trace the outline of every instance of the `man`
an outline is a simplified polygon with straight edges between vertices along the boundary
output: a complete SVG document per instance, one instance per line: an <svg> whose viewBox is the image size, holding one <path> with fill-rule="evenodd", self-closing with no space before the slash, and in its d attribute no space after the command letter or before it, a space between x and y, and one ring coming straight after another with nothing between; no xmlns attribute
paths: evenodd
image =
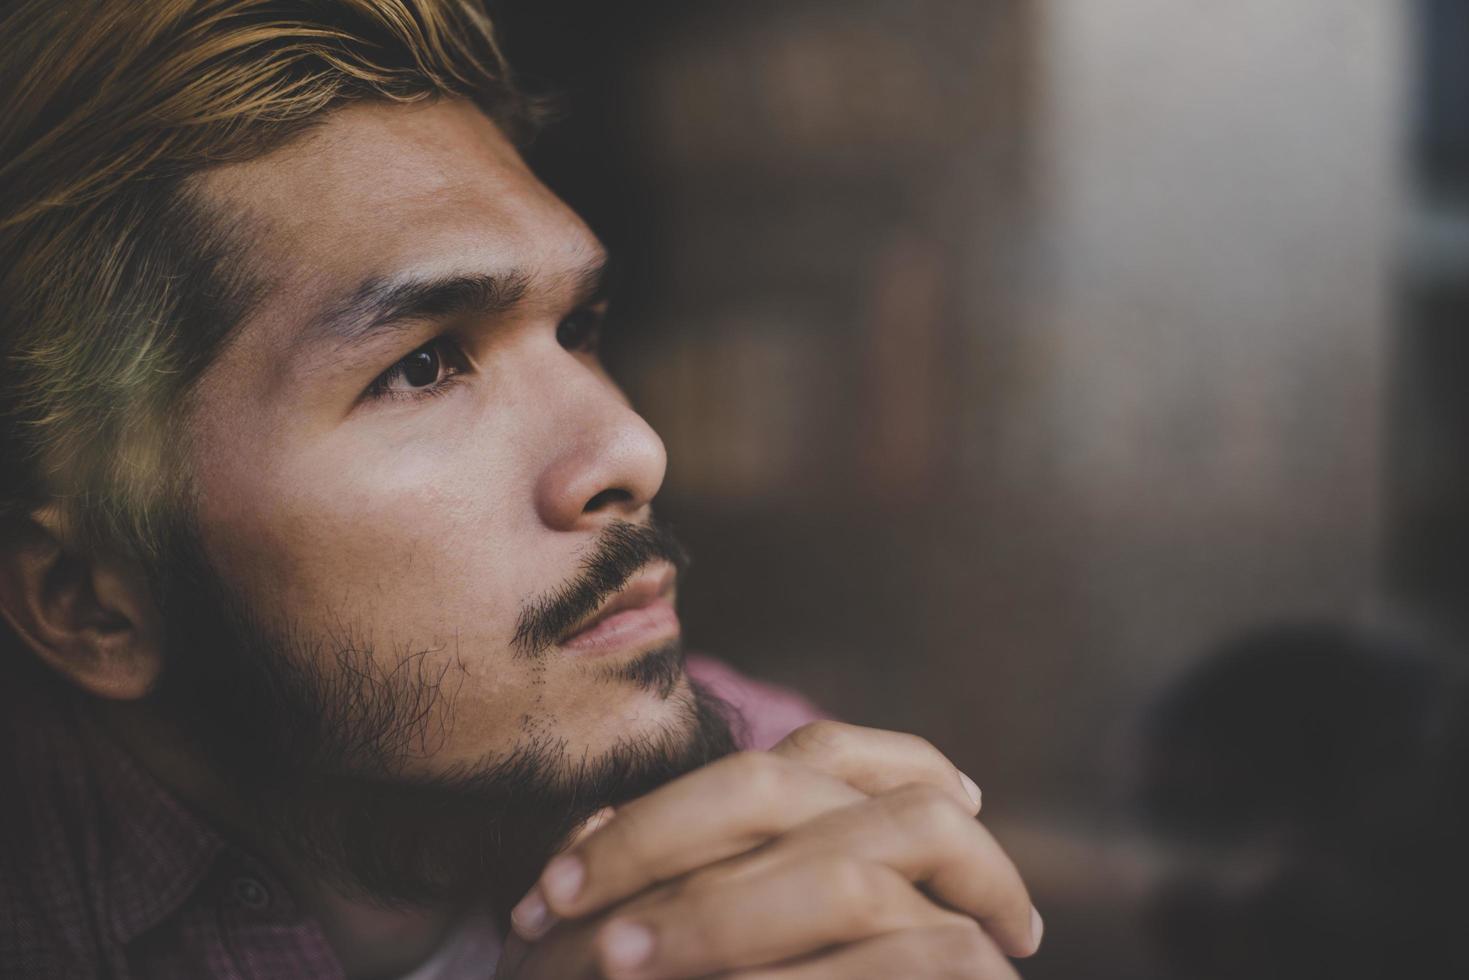
<svg viewBox="0 0 1469 980"><path fill-rule="evenodd" d="M13 641L5 652L6 720L0 815L0 974L51 977L683 977L1014 976L1006 958L1034 951L1041 928L1015 870L978 822L974 784L919 738L817 721L770 745L811 712L713 663L684 662L673 604L684 554L650 510L666 465L660 440L630 408L597 360L605 256L590 231L525 168L511 139L528 121L480 7L469 0L37 0L10 5L0 57L0 453L4 456L0 606Z"/></svg>

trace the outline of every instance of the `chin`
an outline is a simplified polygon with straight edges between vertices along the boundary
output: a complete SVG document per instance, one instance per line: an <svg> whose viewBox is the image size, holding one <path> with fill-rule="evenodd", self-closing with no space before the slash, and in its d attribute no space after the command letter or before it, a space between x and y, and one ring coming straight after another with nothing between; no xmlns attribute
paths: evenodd
<svg viewBox="0 0 1469 980"><path fill-rule="evenodd" d="M572 768L584 762L593 764L629 751L655 750L660 753L681 751L699 738L704 714L709 707L686 676L679 676L667 690L654 691L632 685L622 685L617 694L599 694L598 701L602 708L597 716L573 727L563 718L559 726L565 738L565 763Z"/></svg>
<svg viewBox="0 0 1469 980"><path fill-rule="evenodd" d="M669 641L613 662L595 662L587 664L589 678L610 696L615 691L647 695L658 701L670 701L679 695L688 696L690 691L686 668L685 653L681 640L676 637Z"/></svg>

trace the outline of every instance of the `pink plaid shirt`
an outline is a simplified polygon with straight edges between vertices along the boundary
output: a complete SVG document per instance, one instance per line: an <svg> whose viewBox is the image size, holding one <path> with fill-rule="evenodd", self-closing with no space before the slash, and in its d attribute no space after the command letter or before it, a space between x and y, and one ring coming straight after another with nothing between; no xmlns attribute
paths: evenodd
<svg viewBox="0 0 1469 980"><path fill-rule="evenodd" d="M329 980L343 976L339 962L315 923L296 904L271 872L183 806L69 706L25 684L0 697L0 823L0 978L214 979ZM739 744L763 749L820 713L798 695L745 678L717 661L691 656L690 673L731 703L745 721ZM487 961L480 976L491 977L495 964Z"/></svg>

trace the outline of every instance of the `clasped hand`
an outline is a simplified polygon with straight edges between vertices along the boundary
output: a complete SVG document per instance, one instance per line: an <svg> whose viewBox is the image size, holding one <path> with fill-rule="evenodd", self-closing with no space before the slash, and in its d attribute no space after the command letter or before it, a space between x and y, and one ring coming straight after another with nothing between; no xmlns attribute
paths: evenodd
<svg viewBox="0 0 1469 980"><path fill-rule="evenodd" d="M770 751L738 753L684 776L592 823L552 862L513 913L515 931L499 970L499 980L647 980L714 976L741 980L956 977L995 980L1017 977L1007 958L1030 956L1040 944L1041 923L1014 865L978 820L979 789L922 738L824 721L801 727Z"/></svg>

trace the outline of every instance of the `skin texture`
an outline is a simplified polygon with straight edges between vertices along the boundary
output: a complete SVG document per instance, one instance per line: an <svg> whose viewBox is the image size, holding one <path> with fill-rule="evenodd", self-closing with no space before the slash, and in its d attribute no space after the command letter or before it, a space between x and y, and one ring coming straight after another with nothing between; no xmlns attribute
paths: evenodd
<svg viewBox="0 0 1469 980"><path fill-rule="evenodd" d="M386 669L401 661L444 683L415 749L395 760L395 777L430 779L474 767L548 735L560 749L559 766L593 762L626 741L691 738L687 676L653 685L618 680L607 668L632 662L668 637L587 659L556 646L529 650L515 640L521 613L564 587L611 524L646 524L667 463L662 444L603 370L592 347L557 337L569 318L595 317L586 285L602 249L585 225L535 178L494 124L465 102L357 106L335 113L303 139L256 160L206 171L192 191L250 231L249 263L265 284L264 299L203 377L187 410L198 544L220 584L265 624L285 623L305 635L363 640ZM590 821L515 910L516 936L500 969L501 980L588 977L1015 977L1006 957L1030 955L1040 940L1040 925L1016 869L977 821L978 789L922 739L827 722L801 728L769 753L740 753L691 772ZM105 720L168 785L227 825L238 808L229 783L149 709L148 692L164 669L164 628L139 569L103 556L69 555L43 513L0 570L0 601L11 625L45 661L91 695L112 701ZM387 909L282 866L355 978L401 975L429 954L458 910L450 905ZM494 275L519 299L497 311L414 320L355 344L322 334L320 325L351 309L366 279ZM438 337L455 380L432 397L418 396L395 365ZM642 936L647 957L637 966L618 959L619 939Z"/></svg>
<svg viewBox="0 0 1469 980"><path fill-rule="evenodd" d="M251 259L270 284L269 298L201 381L195 414L198 521L211 562L256 611L288 615L310 634L352 628L381 647L425 652L425 673L448 671L454 695L435 706L455 721L419 765L432 772L478 761L489 749L510 747L526 733L551 730L564 740L568 758L592 755L619 738L656 732L676 718L671 701L627 685L601 683L584 660L517 657L510 643L522 603L567 581L598 532L611 520L644 521L666 469L663 443L633 410L592 354L565 350L556 340L557 323L577 309L576 276L601 258L601 247L582 222L536 180L495 126L466 103L445 102L416 107L358 106L341 111L304 141L255 161L211 171L201 182L203 196L258 229ZM344 354L333 340L296 348L316 311L329 310L367 276L392 276L404 270L425 275L515 270L531 278L521 309L500 318L414 325ZM362 401L363 391L395 362L446 328L456 336L471 367L441 398Z"/></svg>

